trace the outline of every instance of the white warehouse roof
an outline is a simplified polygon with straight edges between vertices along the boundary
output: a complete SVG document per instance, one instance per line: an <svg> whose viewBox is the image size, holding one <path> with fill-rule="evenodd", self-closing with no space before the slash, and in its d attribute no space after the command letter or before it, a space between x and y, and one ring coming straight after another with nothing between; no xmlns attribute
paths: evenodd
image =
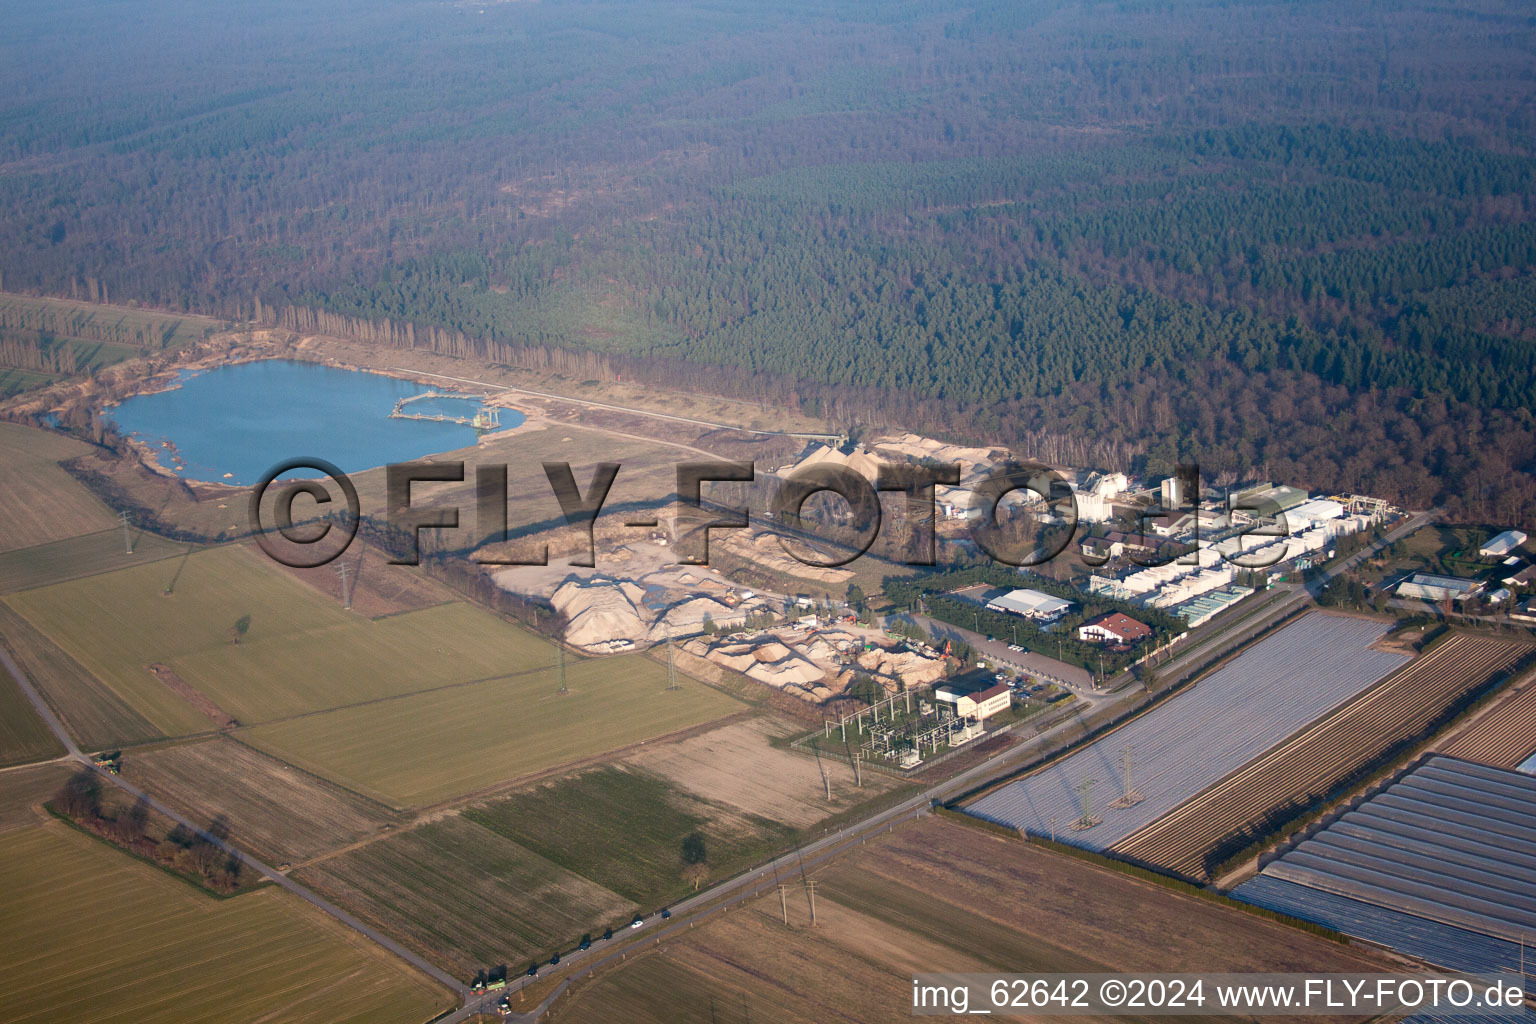
<svg viewBox="0 0 1536 1024"><path fill-rule="evenodd" d="M1501 557L1507 555L1525 543L1528 535L1518 530L1507 530L1492 539L1479 550L1481 555L1491 557Z"/></svg>
<svg viewBox="0 0 1536 1024"><path fill-rule="evenodd" d="M1034 618L1048 618L1058 616L1071 607L1072 602L1029 589L1017 589L993 599L988 604L1010 612Z"/></svg>
<svg viewBox="0 0 1536 1024"><path fill-rule="evenodd" d="M1326 499L1313 499L1305 502L1286 511L1285 515L1294 532L1298 527L1304 528L1303 524L1326 520L1341 518L1344 514L1344 507L1340 503Z"/></svg>

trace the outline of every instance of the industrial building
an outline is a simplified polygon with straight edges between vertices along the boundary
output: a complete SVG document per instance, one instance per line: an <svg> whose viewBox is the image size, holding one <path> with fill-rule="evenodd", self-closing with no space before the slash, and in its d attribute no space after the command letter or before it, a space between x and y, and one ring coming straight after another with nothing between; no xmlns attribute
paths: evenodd
<svg viewBox="0 0 1536 1024"><path fill-rule="evenodd" d="M1273 514L1269 511L1275 509L1287 512L1309 500L1308 492L1290 486L1265 483L1234 495L1230 506L1240 515L1246 512L1250 518L1254 515Z"/></svg>
<svg viewBox="0 0 1536 1024"><path fill-rule="evenodd" d="M1079 639L1086 641L1131 644L1151 636L1152 628L1120 612L1112 612L1080 626L1078 630Z"/></svg>
<svg viewBox="0 0 1536 1024"><path fill-rule="evenodd" d="M1178 509L1183 503L1183 482L1175 475L1162 480L1160 491L1163 508L1169 510Z"/></svg>
<svg viewBox="0 0 1536 1024"><path fill-rule="evenodd" d="M1404 777L1265 867L1258 877L1234 890L1234 898L1338 930L1454 970L1492 975L1517 969L1536 926L1536 777L1441 756L1432 756ZM1527 991L1536 986L1536 976L1528 976Z"/></svg>
<svg viewBox="0 0 1536 1024"><path fill-rule="evenodd" d="M1094 523L1109 521L1114 515L1114 501L1124 494L1130 485L1127 477L1120 473L1092 474L1085 482L1085 486L1078 491L1076 496L1079 521Z"/></svg>
<svg viewBox="0 0 1536 1024"><path fill-rule="evenodd" d="M1480 585L1477 581L1473 580L1426 573L1416 573L1398 584L1395 592L1398 597L1436 602L1447 600L1462 601L1476 593Z"/></svg>
<svg viewBox="0 0 1536 1024"><path fill-rule="evenodd" d="M990 610L1015 614L1038 621L1049 622L1058 619L1072 607L1072 602L1030 589L1016 589L1006 594L994 598L986 604Z"/></svg>
<svg viewBox="0 0 1536 1024"><path fill-rule="evenodd" d="M1011 691L1007 683L999 683L983 690L972 691L957 685L944 685L936 687L933 692L936 701L951 704L957 717L981 722L992 715L1008 710L1011 705Z"/></svg>
<svg viewBox="0 0 1536 1024"><path fill-rule="evenodd" d="M1522 546L1528 538L1526 533L1516 530L1507 530L1493 538L1480 548L1479 552L1483 557L1498 558L1503 558Z"/></svg>
<svg viewBox="0 0 1536 1024"><path fill-rule="evenodd" d="M1328 499L1312 499L1285 511L1286 523L1292 533L1300 533L1319 523L1342 518L1345 514L1344 505Z"/></svg>
<svg viewBox="0 0 1536 1024"><path fill-rule="evenodd" d="M1178 607L1175 612L1191 629L1202 625L1226 609L1254 592L1252 587L1234 585L1225 589L1200 595Z"/></svg>
<svg viewBox="0 0 1536 1024"><path fill-rule="evenodd" d="M1089 580L1089 592L1133 601L1182 616L1193 626L1202 623L1252 590L1233 586L1239 573L1250 568L1265 568L1316 553L1331 555L1336 539L1368 528L1371 521L1367 515L1346 515L1345 504L1329 499L1308 499L1305 493L1293 488L1264 487L1258 494L1277 504L1288 504L1285 536L1241 534L1206 543L1163 564L1131 571L1119 577L1094 574ZM1207 522L1203 511L1199 516L1202 537L1209 529L1216 536L1229 525L1217 516ZM1111 535L1109 545L1095 544L1092 553L1112 552L1118 535ZM1197 517L1188 515L1182 517L1192 525ZM1209 595L1219 595L1215 601L1201 600ZM1083 550L1090 551L1086 541Z"/></svg>

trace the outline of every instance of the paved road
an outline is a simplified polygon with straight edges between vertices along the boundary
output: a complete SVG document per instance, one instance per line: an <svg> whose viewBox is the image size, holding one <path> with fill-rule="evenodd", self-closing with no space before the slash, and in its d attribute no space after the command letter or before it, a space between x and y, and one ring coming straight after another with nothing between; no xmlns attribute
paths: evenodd
<svg viewBox="0 0 1536 1024"><path fill-rule="evenodd" d="M374 942L448 988L462 999L469 994L463 983L313 892L219 837L212 835L189 819L151 797L119 776L99 769L91 758L82 752L24 673L5 650L0 647L0 660L44 722L68 751L66 757L54 761L70 761L80 764L137 799L142 799L156 811L183 826L281 887Z"/></svg>

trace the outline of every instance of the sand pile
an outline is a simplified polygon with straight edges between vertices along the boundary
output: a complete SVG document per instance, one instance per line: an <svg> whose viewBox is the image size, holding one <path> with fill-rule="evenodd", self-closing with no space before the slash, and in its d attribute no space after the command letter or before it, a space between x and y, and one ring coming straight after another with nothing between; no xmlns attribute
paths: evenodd
<svg viewBox="0 0 1536 1024"><path fill-rule="evenodd" d="M647 636L647 628L637 606L644 590L633 583L600 580L578 581L572 580L557 589L551 599L552 605L569 620L565 639L574 646L595 648L615 639L639 640Z"/></svg>
<svg viewBox="0 0 1536 1024"><path fill-rule="evenodd" d="M934 682L944 676L944 665L942 659L928 657L913 651L876 649L864 653L857 659L860 667L877 674L890 676L901 679L908 687L919 686Z"/></svg>

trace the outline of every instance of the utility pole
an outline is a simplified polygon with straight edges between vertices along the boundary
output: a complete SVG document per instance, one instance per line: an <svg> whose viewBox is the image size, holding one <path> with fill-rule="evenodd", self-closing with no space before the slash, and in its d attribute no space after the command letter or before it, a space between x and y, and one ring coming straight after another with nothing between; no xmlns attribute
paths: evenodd
<svg viewBox="0 0 1536 1024"><path fill-rule="evenodd" d="M853 755L853 766L857 788L862 788L861 765L862 751L855 751Z"/></svg>
<svg viewBox="0 0 1536 1024"><path fill-rule="evenodd" d="M349 567L344 563L338 563L336 570L340 582L342 597L345 609L350 609L352 605L351 594L347 585L347 578L349 571Z"/></svg>
<svg viewBox="0 0 1536 1024"><path fill-rule="evenodd" d="M125 545L125 553L131 555L133 552L130 529L131 519L131 514L126 510L119 513L119 517L123 526Z"/></svg>
<svg viewBox="0 0 1536 1024"><path fill-rule="evenodd" d="M788 922L787 917L787 898L786 894L788 885L781 883L777 886L781 901L781 911L784 924L787 926Z"/></svg>
<svg viewBox="0 0 1536 1024"><path fill-rule="evenodd" d="M569 693L567 685L565 649L557 645L559 686L558 695L565 695Z"/></svg>
<svg viewBox="0 0 1536 1024"><path fill-rule="evenodd" d="M814 928L816 924L815 894L818 882L814 880L806 880L805 885L808 895L810 908L811 924Z"/></svg>
<svg viewBox="0 0 1536 1024"><path fill-rule="evenodd" d="M668 665L668 684L667 689L671 691L680 690L681 686L678 677L675 661L673 639L669 631L666 642Z"/></svg>

